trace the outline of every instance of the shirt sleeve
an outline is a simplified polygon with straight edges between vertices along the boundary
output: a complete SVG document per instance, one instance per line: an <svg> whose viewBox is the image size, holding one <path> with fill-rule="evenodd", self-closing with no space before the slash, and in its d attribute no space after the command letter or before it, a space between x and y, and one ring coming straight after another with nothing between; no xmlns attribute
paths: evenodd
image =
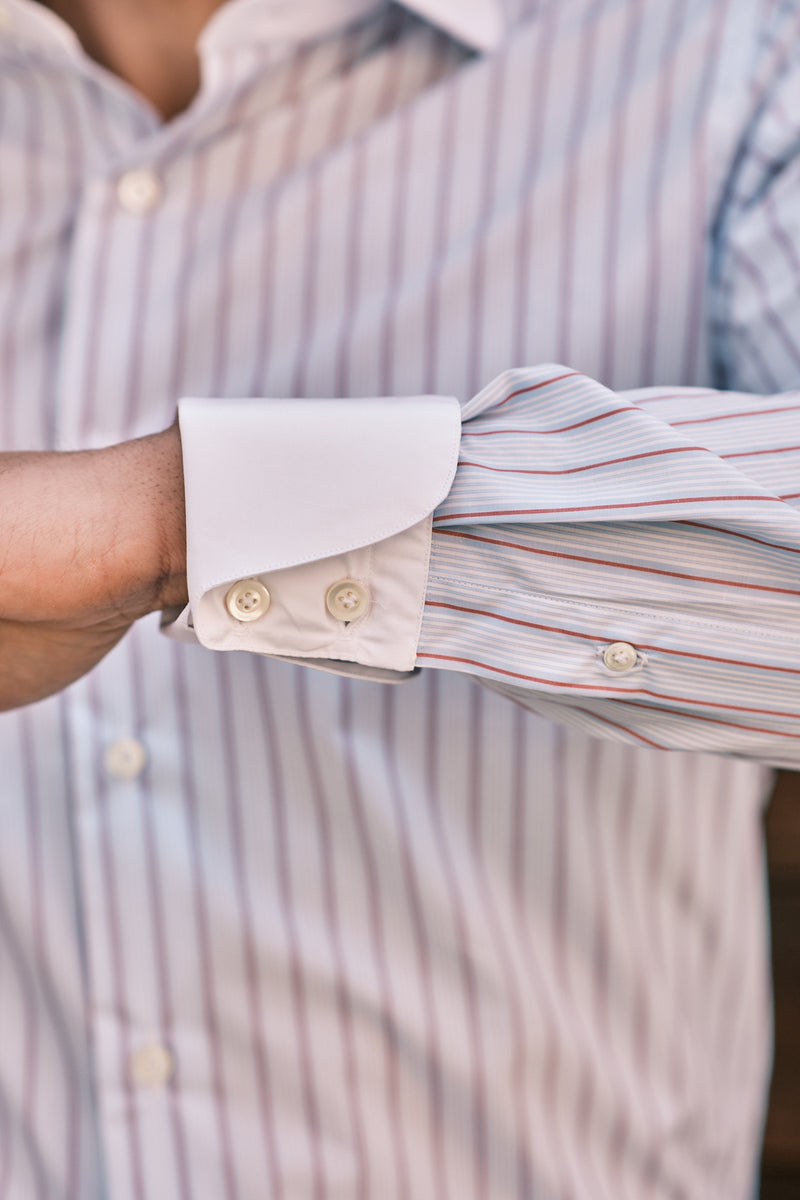
<svg viewBox="0 0 800 1200"><path fill-rule="evenodd" d="M709 239L708 311L712 376L719 389L667 388L615 393L568 367L545 365L503 374L463 407L438 397L356 401L183 402L180 410L186 472L190 606L171 627L173 636L195 638L213 649L241 648L376 679L402 680L419 667L463 671L545 716L624 743L741 755L800 768L800 391L800 308L798 107L800 74L779 33L792 12L776 7L773 34L760 51L756 115L741 142Z"/></svg>
<svg viewBox="0 0 800 1200"><path fill-rule="evenodd" d="M378 679L399 679L418 666L466 672L539 712L613 739L654 746L741 754L791 766L800 760L800 393L761 396L701 389L658 389L617 394L567 367L547 365L503 374L460 410L444 397L365 401L182 402L181 413L187 492L190 608L172 630L215 649L246 649Z"/></svg>

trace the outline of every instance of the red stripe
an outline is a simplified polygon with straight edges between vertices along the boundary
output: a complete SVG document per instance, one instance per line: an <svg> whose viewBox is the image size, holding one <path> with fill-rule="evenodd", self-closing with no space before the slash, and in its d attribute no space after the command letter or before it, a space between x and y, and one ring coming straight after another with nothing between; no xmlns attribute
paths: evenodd
<svg viewBox="0 0 800 1200"><path fill-rule="evenodd" d="M800 548L782 545L739 532L699 522L686 520L676 523L696 528L709 530L715 533L748 541L770 548L793 554L800 554Z"/></svg>
<svg viewBox="0 0 800 1200"><path fill-rule="evenodd" d="M497 404L492 407L494 412L518 396L531 393L540 389L569 378L580 376L582 373L578 371L570 371L563 374L524 388L518 389L507 396Z"/></svg>
<svg viewBox="0 0 800 1200"><path fill-rule="evenodd" d="M462 432L462 439L466 437L485 437L509 434L518 435L546 436L570 431L602 421L610 417L624 413L633 415L638 410L629 404L615 409L609 410L566 426L550 429L506 428L484 431L471 431L465 426Z"/></svg>
<svg viewBox="0 0 800 1200"><path fill-rule="evenodd" d="M642 573L697 582L707 583L712 585L796 596L800 595L800 591L725 579L719 579L620 562L547 550L536 547L531 547L505 540L468 533L460 530L446 528L437 530L437 536L443 535L503 547L541 556Z"/></svg>
<svg viewBox="0 0 800 1200"><path fill-rule="evenodd" d="M732 728L795 739L800 739L800 731L796 733L743 725L737 722L730 722L673 707L645 704L629 698L637 695L672 701L675 705L700 706L761 715L787 718L797 720L798 713L751 708L658 693L644 688L614 689L594 684L584 684L554 679L546 679L508 670L494 665L465 657L419 652L417 658L459 663L526 682L543 685L549 688L612 692L623 698L625 703L656 712L663 712L675 718L721 724ZM612 696L597 696L598 700L610 700L616 703L620 702Z"/></svg>
<svg viewBox="0 0 800 1200"><path fill-rule="evenodd" d="M496 467L467 460L459 460L459 466L466 466L506 474L516 474L546 476L560 476L583 472L617 464L673 454L693 452L709 453L706 447L698 446L689 446L687 447L673 447L636 454L560 470L538 470L519 468L510 468Z"/></svg>
<svg viewBox="0 0 800 1200"><path fill-rule="evenodd" d="M629 509L677 504L742 501L775 503L775 496L737 495L703 496L672 498L650 501L631 502L626 504L613 504L533 509L485 510L481 511L449 513L433 517L434 523L445 521L464 520L473 520L485 517L515 516L598 511L625 511Z"/></svg>
<svg viewBox="0 0 800 1200"><path fill-rule="evenodd" d="M712 388L687 388L663 392L659 391L649 395L638 397L631 402L637 407L670 399L693 398L704 396L717 397L721 395L719 390Z"/></svg>
<svg viewBox="0 0 800 1200"><path fill-rule="evenodd" d="M598 713L588 710L577 704L569 704L570 711L577 712L610 727L621 730L632 738L653 748L662 751L672 749L668 744L656 742L628 726Z"/></svg>
<svg viewBox="0 0 800 1200"><path fill-rule="evenodd" d="M456 605L440 601L425 600L425 607L438 608L479 616L510 624L594 642L604 642L610 640L610 635L601 635L584 633L555 626L550 626L476 608ZM682 651L637 641L636 645L639 650L666 654L750 669L765 670L796 675L800 673L800 669L736 660L687 651Z"/></svg>
<svg viewBox="0 0 800 1200"><path fill-rule="evenodd" d="M671 748L668 744L655 742L632 728L601 714L586 709L579 705L569 706L575 711L612 728L619 729L631 737L655 749L664 751Z"/></svg>
<svg viewBox="0 0 800 1200"><path fill-rule="evenodd" d="M800 739L800 732L783 731L773 728L767 728L745 725L738 722L723 720L693 712L689 713L682 713L666 706L645 704L632 699L629 705L658 713L664 713L673 717L684 717L693 723L698 722L718 724L728 728L758 733L795 740ZM741 710L763 715L789 715L796 718L797 714L771 714L768 710L752 709ZM717 705L721 708L730 706Z"/></svg>
<svg viewBox="0 0 800 1200"><path fill-rule="evenodd" d="M737 458L777 454L791 452L795 452L800 450L800 445L786 446L726 454L722 456L725 460Z"/></svg>
<svg viewBox="0 0 800 1200"><path fill-rule="evenodd" d="M465 657L431 653L419 651L416 658L458 663L523 681L527 683L539 684L554 688L568 688L577 690L594 691L601 690L598 684L582 684L538 677L505 669L483 662ZM640 689L628 691L617 689L621 695L639 694Z"/></svg>
<svg viewBox="0 0 800 1200"><path fill-rule="evenodd" d="M787 407L751 410L743 412L726 413L707 417L670 422L673 427L709 423L751 417L756 417L800 410L800 404Z"/></svg>

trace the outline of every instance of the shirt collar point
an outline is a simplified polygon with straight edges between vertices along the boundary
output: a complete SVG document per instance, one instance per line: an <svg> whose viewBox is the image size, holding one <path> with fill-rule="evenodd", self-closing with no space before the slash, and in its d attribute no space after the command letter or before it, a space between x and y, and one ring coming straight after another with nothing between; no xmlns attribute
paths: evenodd
<svg viewBox="0 0 800 1200"><path fill-rule="evenodd" d="M402 0L405 6L475 49L481 51L489 51L498 47L506 34L506 20L502 0Z"/></svg>

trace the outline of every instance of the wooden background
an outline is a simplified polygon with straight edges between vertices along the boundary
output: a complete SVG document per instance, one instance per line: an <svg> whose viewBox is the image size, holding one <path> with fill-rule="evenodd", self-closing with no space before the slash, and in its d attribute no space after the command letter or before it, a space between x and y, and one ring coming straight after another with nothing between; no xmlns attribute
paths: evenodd
<svg viewBox="0 0 800 1200"><path fill-rule="evenodd" d="M762 1200L800 1200L800 773L781 772L766 818L767 848L772 925L772 950L775 996L775 1061L762 1164Z"/></svg>

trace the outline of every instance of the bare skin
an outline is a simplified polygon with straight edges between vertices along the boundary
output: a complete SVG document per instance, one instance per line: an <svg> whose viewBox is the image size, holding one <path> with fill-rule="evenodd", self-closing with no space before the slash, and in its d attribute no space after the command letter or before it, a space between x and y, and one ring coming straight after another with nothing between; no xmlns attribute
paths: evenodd
<svg viewBox="0 0 800 1200"><path fill-rule="evenodd" d="M0 710L14 708L59 691L93 667L125 633L135 620L149 612L182 606L186 601L183 481L179 431L176 425L161 433L101 450L70 453L9 453L0 455L0 503L4 516L0 563Z"/></svg>
<svg viewBox="0 0 800 1200"><path fill-rule="evenodd" d="M202 28L225 0L47 0L46 5L74 29L87 53L99 63L123 79L143 95L166 120L187 108L198 90L200 79L198 58L195 47Z"/></svg>
<svg viewBox="0 0 800 1200"><path fill-rule="evenodd" d="M180 434L176 423L161 433L101 450L72 453L0 453L0 511L4 513L0 555L0 710L18 707L57 692L92 668L142 615L186 604L184 499ZM203 25L224 0L52 0L49 6L74 28L88 53L141 92L166 120L190 105L200 82L195 44Z"/></svg>

